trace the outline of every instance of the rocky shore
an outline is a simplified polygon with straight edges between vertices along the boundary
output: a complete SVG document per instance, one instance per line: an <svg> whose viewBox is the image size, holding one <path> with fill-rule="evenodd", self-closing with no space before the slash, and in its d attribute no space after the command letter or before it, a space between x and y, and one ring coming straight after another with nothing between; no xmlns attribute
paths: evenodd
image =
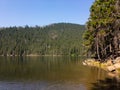
<svg viewBox="0 0 120 90"><path fill-rule="evenodd" d="M110 76L120 78L120 57L115 58L117 59L111 60L113 59L106 60L106 61L101 63L101 62L94 59L88 59L84 61L83 60L83 65L91 66L96 67L103 69L108 72L108 73Z"/></svg>

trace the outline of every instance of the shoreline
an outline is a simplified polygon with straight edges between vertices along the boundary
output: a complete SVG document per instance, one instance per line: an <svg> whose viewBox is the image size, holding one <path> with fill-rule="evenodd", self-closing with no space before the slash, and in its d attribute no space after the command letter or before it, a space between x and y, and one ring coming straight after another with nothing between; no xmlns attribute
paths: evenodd
<svg viewBox="0 0 120 90"><path fill-rule="evenodd" d="M36 57L47 56L51 56L56 57L59 56L57 57L61 56L65 56L76 57L80 57L81 55L76 56L66 55L42 55L34 54L31 54L27 55L0 55L2 57Z"/></svg>
<svg viewBox="0 0 120 90"><path fill-rule="evenodd" d="M109 76L114 77L120 80L120 57L115 58L117 59L112 60L110 59L105 62L102 62L101 64L101 62L94 59L88 59L83 61L82 63L84 66L88 66L100 68L104 70L108 73Z"/></svg>
<svg viewBox="0 0 120 90"><path fill-rule="evenodd" d="M12 56L10 57L15 56L66 56L64 55L44 55L34 54L22 55L12 55L6 54L8 55L0 55L1 56ZM68 56L68 55L67 54L67 56Z"/></svg>

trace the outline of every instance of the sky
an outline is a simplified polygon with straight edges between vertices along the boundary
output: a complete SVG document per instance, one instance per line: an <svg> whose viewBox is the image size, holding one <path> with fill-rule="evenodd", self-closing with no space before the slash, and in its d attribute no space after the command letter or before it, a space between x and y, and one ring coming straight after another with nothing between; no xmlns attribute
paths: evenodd
<svg viewBox="0 0 120 90"><path fill-rule="evenodd" d="M37 25L41 26L48 25L54 23L58 23L62 22L71 23L82 24L82 25L86 23L88 19L90 14L89 10L94 1L95 0L0 0L0 27L18 26L24 26L26 25L33 26Z"/></svg>

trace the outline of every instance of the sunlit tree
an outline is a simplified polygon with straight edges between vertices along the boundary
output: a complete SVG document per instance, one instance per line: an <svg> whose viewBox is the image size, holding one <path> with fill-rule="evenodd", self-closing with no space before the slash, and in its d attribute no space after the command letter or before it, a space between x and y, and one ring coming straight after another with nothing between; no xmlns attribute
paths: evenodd
<svg viewBox="0 0 120 90"><path fill-rule="evenodd" d="M120 45L120 0L95 0L95 1L91 7L90 10L90 16L88 22L86 23L86 27L87 29L83 37L85 39L84 44L86 48L87 52L92 53L90 54L98 59L103 60L109 57L115 57L119 55Z"/></svg>

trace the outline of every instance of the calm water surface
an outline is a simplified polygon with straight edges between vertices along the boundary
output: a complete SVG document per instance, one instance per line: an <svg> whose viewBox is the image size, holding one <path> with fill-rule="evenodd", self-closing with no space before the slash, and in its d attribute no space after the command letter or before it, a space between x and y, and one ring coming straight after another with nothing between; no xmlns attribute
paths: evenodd
<svg viewBox="0 0 120 90"><path fill-rule="evenodd" d="M62 57L0 57L0 90L92 90L92 89L98 81L99 80L105 80L107 76L108 77L106 72L97 68L90 67L84 66L82 65L82 61L83 59L79 57L80 58ZM93 89L96 90L98 89Z"/></svg>

